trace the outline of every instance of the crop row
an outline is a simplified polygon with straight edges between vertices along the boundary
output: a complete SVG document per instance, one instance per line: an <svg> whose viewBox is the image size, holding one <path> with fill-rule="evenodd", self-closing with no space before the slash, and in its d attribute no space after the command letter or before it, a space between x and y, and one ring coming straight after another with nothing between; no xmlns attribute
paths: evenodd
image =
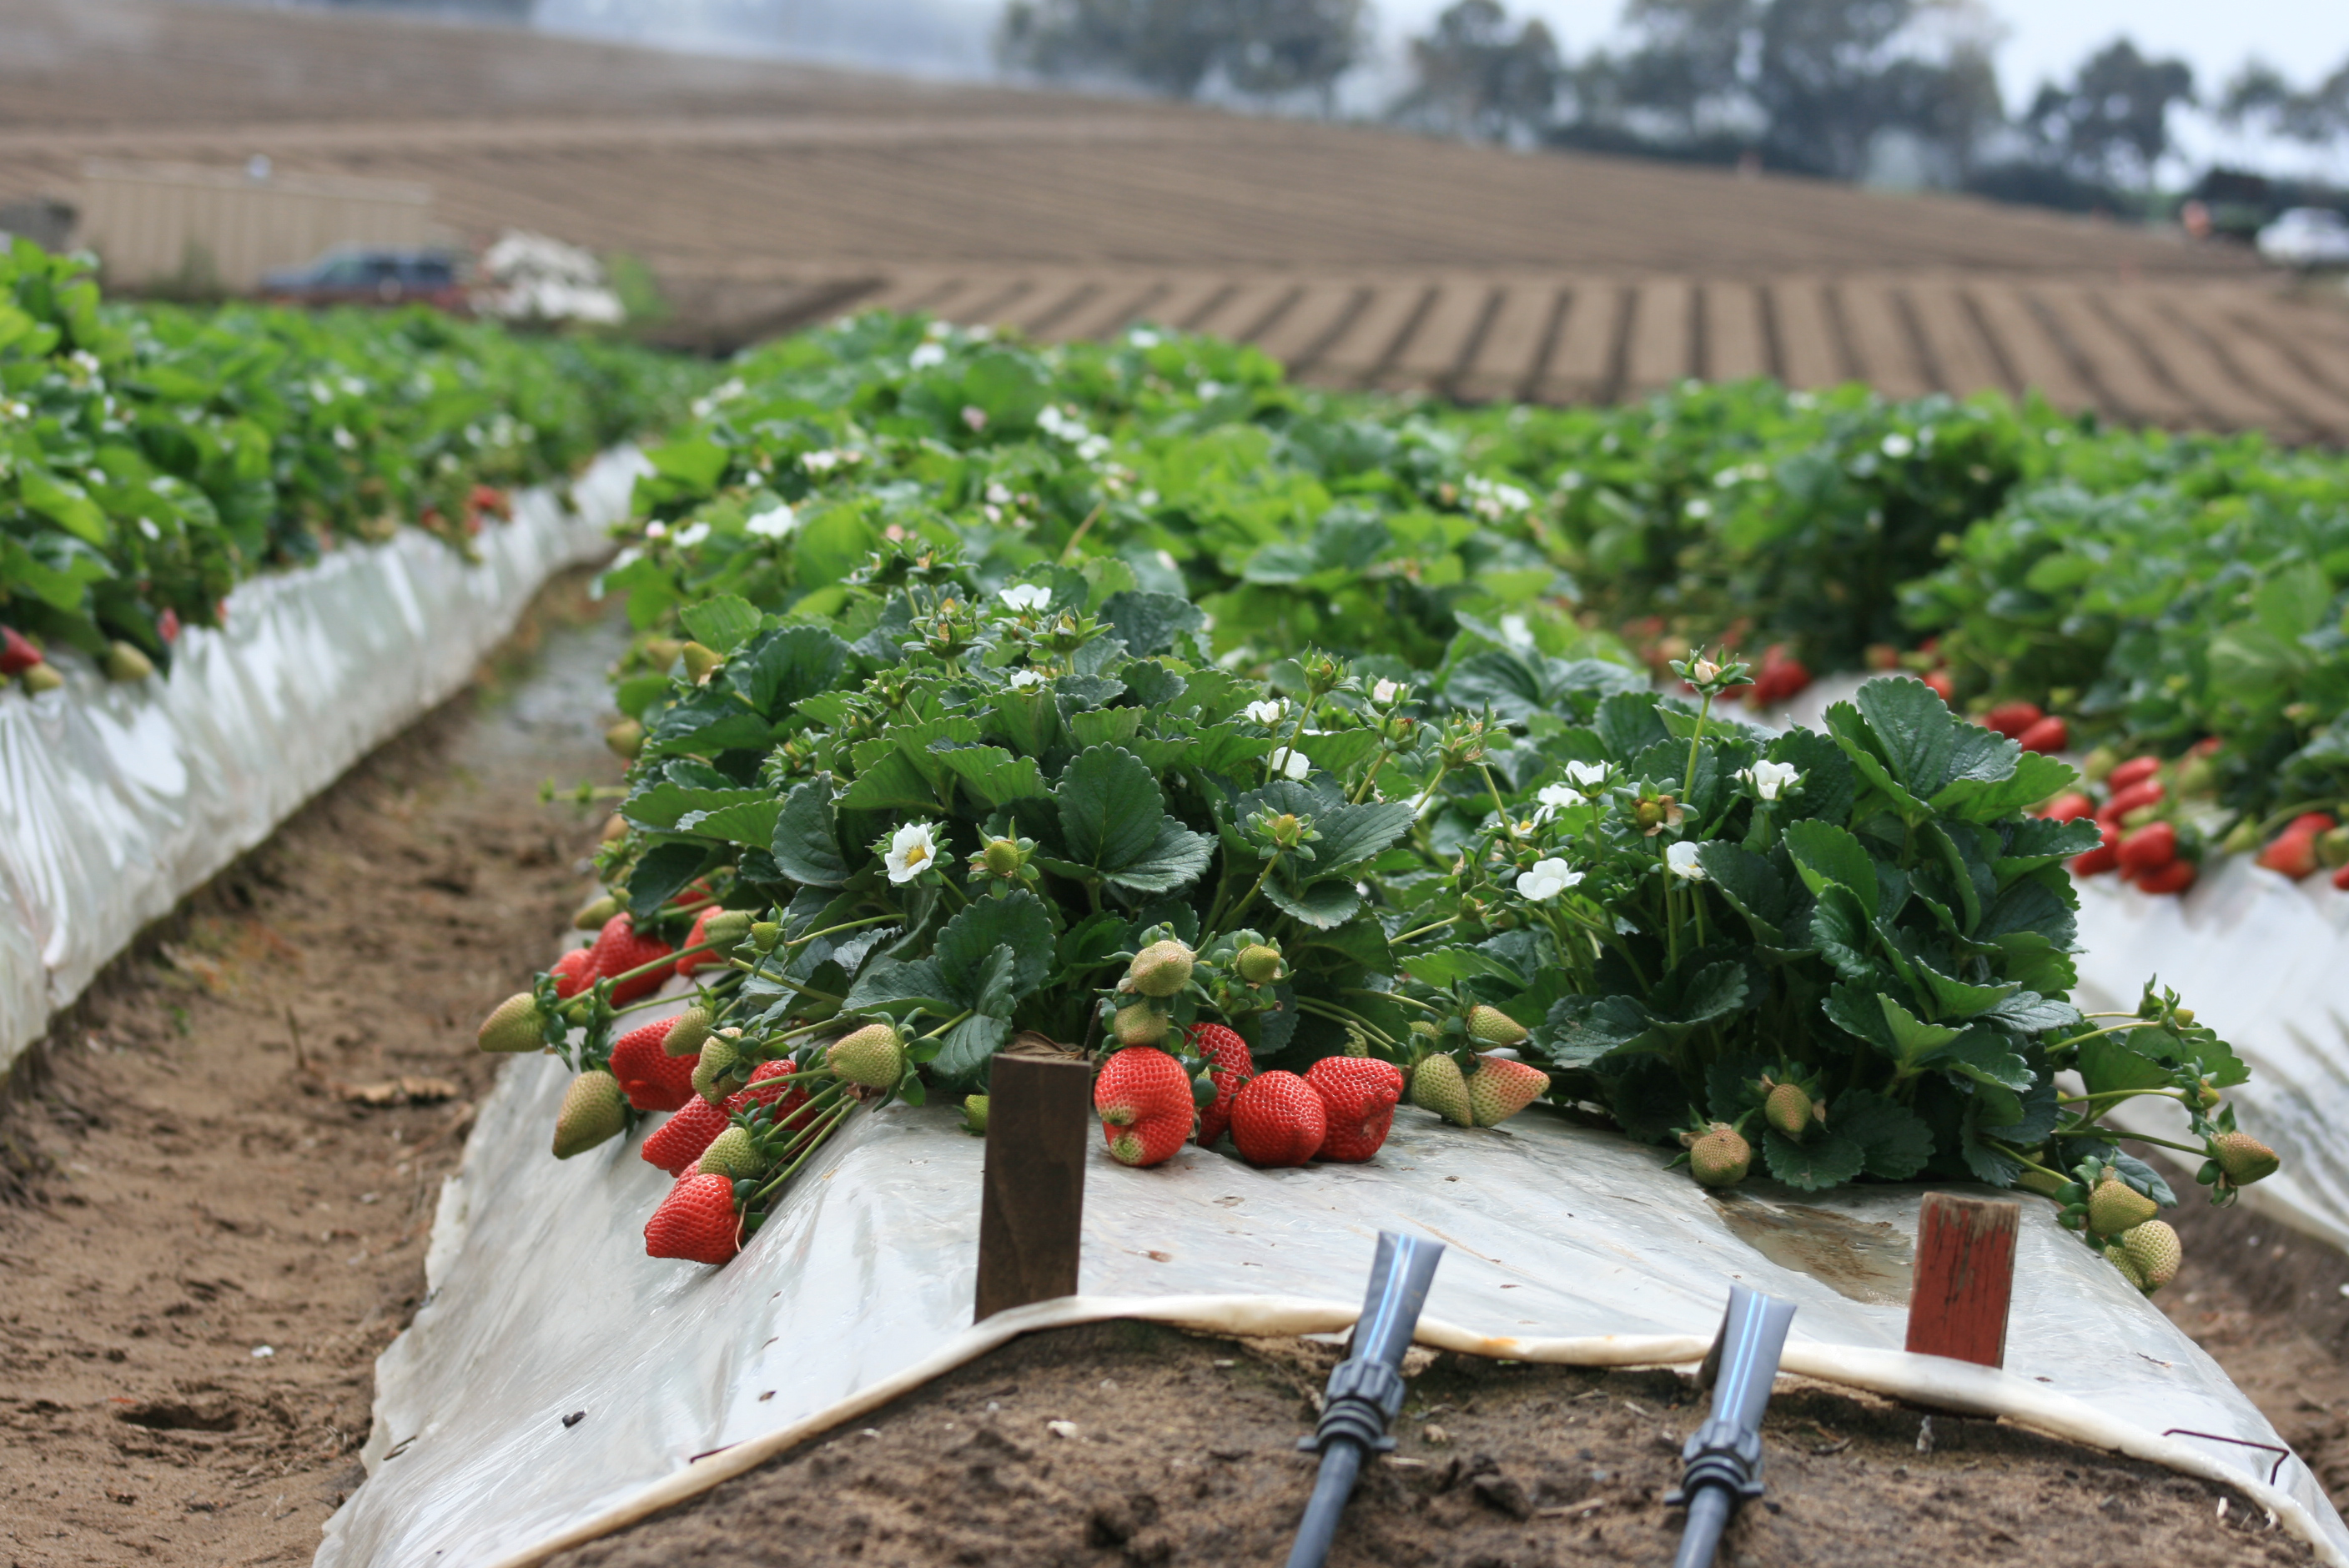
<svg viewBox="0 0 2349 1568"><path fill-rule="evenodd" d="M513 487L567 476L603 446L657 427L680 411L701 366L578 338L524 338L427 312L310 314L250 306L207 312L104 304L83 263L19 242L0 255L0 624L8 637L0 669L45 688L44 646L76 646L125 677L167 664L180 626L216 624L231 587L263 569L307 562L341 542L381 539L404 523L432 529L460 550Z"/></svg>

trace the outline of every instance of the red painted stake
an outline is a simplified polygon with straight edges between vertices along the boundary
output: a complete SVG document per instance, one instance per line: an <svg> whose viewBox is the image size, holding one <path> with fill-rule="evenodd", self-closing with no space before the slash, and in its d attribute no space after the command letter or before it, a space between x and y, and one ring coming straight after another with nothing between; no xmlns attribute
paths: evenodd
<svg viewBox="0 0 2349 1568"><path fill-rule="evenodd" d="M1920 1211L1906 1346L1912 1353L1935 1355L1992 1367L2002 1366L2021 1207L2018 1202L1932 1192L1925 1195Z"/></svg>

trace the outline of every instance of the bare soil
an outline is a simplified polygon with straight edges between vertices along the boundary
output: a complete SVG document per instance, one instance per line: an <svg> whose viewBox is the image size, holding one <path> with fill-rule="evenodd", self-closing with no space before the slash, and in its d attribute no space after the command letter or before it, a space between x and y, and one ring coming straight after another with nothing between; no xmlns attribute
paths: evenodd
<svg viewBox="0 0 2349 1568"><path fill-rule="evenodd" d="M1104 1324L1035 1336L983 1358L843 1432L804 1447L688 1504L556 1559L565 1568L887 1563L898 1568L987 1563L1233 1567L1281 1563L1312 1485L1316 1460L1295 1450L1337 1351L1310 1344L1216 1340L1140 1324ZM2232 1568L2308 1561L2309 1553L2228 1490L2002 1427L1804 1387L1779 1391L1764 1426L1766 1499L1733 1521L1721 1562L1748 1568L2011 1563ZM1368 1470L1340 1528L1330 1563L1492 1568L1671 1563L1683 1516L1660 1501L1678 1478L1680 1445L1704 1415L1693 1386L1671 1373L1599 1373L1438 1356L1413 1377L1398 1454Z"/></svg>
<svg viewBox="0 0 2349 1568"><path fill-rule="evenodd" d="M605 633L577 629L585 602L575 580L546 594L501 669L369 758L115 964L15 1077L0 1130L0 1561L16 1568L71 1564L307 1563L325 1519L363 1476L355 1454L369 1429L373 1359L405 1325L422 1292L422 1260L438 1193L498 1062L471 1048L479 1017L545 958L583 887L580 865L602 819L536 799L541 778L616 775L596 738ZM562 674L501 700L543 634Z"/></svg>

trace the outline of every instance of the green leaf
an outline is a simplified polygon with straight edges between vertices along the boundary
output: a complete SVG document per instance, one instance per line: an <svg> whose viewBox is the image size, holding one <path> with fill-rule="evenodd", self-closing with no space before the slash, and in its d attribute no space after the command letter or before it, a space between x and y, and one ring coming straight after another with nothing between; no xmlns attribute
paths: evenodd
<svg viewBox="0 0 2349 1568"><path fill-rule="evenodd" d="M1158 845L1164 802L1157 782L1144 763L1119 747L1102 746L1084 749L1064 769L1055 791L1067 860L1104 872L1141 861Z"/></svg>
<svg viewBox="0 0 2349 1568"><path fill-rule="evenodd" d="M1347 871L1377 855L1408 831L1415 817L1409 801L1335 805L1320 804L1312 812L1315 830L1322 836L1313 845L1316 869L1327 872Z"/></svg>
<svg viewBox="0 0 2349 1568"><path fill-rule="evenodd" d="M1763 1140L1765 1163L1773 1178L1803 1191L1818 1191L1847 1181L1860 1174L1865 1160L1863 1147L1832 1129L1814 1129L1805 1142L1797 1144L1773 1128L1766 1130Z"/></svg>
<svg viewBox="0 0 2349 1568"><path fill-rule="evenodd" d="M765 790L755 789L717 789L695 788L665 779L632 795L622 803L622 817L640 828L655 830L674 830L688 814L703 814L737 805L760 803L771 798Z"/></svg>
<svg viewBox="0 0 2349 1568"><path fill-rule="evenodd" d="M1847 701L1830 705L1823 718L1828 731L1861 780L1884 795L1904 820L1913 823L1926 820L1932 813L1930 806L1902 785L1891 767L1881 755L1858 710Z"/></svg>
<svg viewBox="0 0 2349 1568"><path fill-rule="evenodd" d="M776 719L783 717L802 703L834 690L840 684L852 655L849 645L826 628L797 624L760 634L741 655L729 661L725 677L758 711Z"/></svg>
<svg viewBox="0 0 2349 1568"><path fill-rule="evenodd" d="M1927 800L1950 779L1959 729L1966 728L2019 752L2013 743L1980 727L1963 725L1935 692L1915 678L1899 676L1874 678L1862 685L1853 703L1893 781L1915 799Z"/></svg>
<svg viewBox="0 0 2349 1568"><path fill-rule="evenodd" d="M1107 882L1140 892L1173 892L1191 884L1202 875L1210 862L1214 841L1209 836L1194 832L1172 817L1162 817L1157 841L1138 860L1105 872Z"/></svg>
<svg viewBox="0 0 2349 1568"><path fill-rule="evenodd" d="M681 481L699 493L710 490L726 470L732 458L730 449L704 436L697 435L655 447L645 454L657 474Z"/></svg>
<svg viewBox="0 0 2349 1568"><path fill-rule="evenodd" d="M1019 799L1041 798L1049 793L1036 759L990 746L953 746L934 742L929 750L965 787L990 810Z"/></svg>
<svg viewBox="0 0 2349 1568"><path fill-rule="evenodd" d="M1828 1130L1859 1148L1867 1174L1886 1181L1907 1181L1922 1170L1931 1156L1934 1140L1930 1130L1920 1118L1899 1104L1871 1091L1860 1090L1836 1097L1828 1109Z"/></svg>
<svg viewBox="0 0 2349 1568"><path fill-rule="evenodd" d="M771 796L761 800L745 802L711 810L688 812L677 823L678 830L748 846L765 848L771 845L784 803Z"/></svg>
<svg viewBox="0 0 2349 1568"><path fill-rule="evenodd" d="M1651 693L1620 692L1605 697L1598 707L1593 727L1615 759L1626 763L1650 747L1670 739L1668 732L1656 712L1657 699Z"/></svg>
<svg viewBox="0 0 2349 1568"><path fill-rule="evenodd" d="M1885 967L1871 955L1872 930L1856 893L1839 884L1826 883L1810 919L1811 942L1844 980L1874 987L1886 978Z"/></svg>
<svg viewBox="0 0 2349 1568"><path fill-rule="evenodd" d="M2056 757L2023 751L2015 761L2013 772L2006 778L1987 779L1962 778L1951 781L1934 795L1930 803L1935 810L1970 821L1992 821L2051 798L2078 779L2077 771Z"/></svg>
<svg viewBox="0 0 2349 1568"><path fill-rule="evenodd" d="M1925 961L1914 960L1912 968L1924 981L1942 1018L1961 1020L1971 1018L1992 1010L2021 988L2018 983L2013 981L1986 985L1963 983L1944 975Z"/></svg>
<svg viewBox="0 0 2349 1568"><path fill-rule="evenodd" d="M1930 1064L1933 1068L2020 1094L2031 1089L2037 1078L2025 1059L2014 1053L2004 1037L1991 1030L1970 1029L1957 1040L1934 1053Z"/></svg>
<svg viewBox="0 0 2349 1568"><path fill-rule="evenodd" d="M1352 882L1341 877L1321 879L1302 889L1292 890L1283 886L1278 876L1267 881L1262 894L1281 910L1310 926L1321 929L1334 928L1350 920L1362 905Z"/></svg>
<svg viewBox="0 0 2349 1568"><path fill-rule="evenodd" d="M1618 995L1603 996L1574 995L1561 999L1551 1007L1545 1026L1535 1032L1533 1043L1545 1051L1554 1064L1563 1068L1584 1067L1649 1038L1654 1032L1650 1014L1634 997Z"/></svg>
<svg viewBox="0 0 2349 1568"><path fill-rule="evenodd" d="M928 1065L936 1077L958 1088L977 1080L981 1070L1009 1038L1013 1027L1009 1018L981 1012L961 1020L939 1039L937 1053Z"/></svg>
<svg viewBox="0 0 2349 1568"><path fill-rule="evenodd" d="M654 845L640 856L627 882L629 913L640 918L650 916L701 872L710 857L706 845L689 841L672 841Z"/></svg>
<svg viewBox="0 0 2349 1568"><path fill-rule="evenodd" d="M1766 940L1776 941L1779 923L1791 912L1793 902L1783 880L1768 860L1724 841L1711 841L1699 845L1698 861L1709 884Z"/></svg>
<svg viewBox="0 0 2349 1568"><path fill-rule="evenodd" d="M679 619L691 637L720 654L729 654L750 639L758 630L761 618L760 612L737 595L721 594L691 605L679 613ZM814 631L818 636L826 635L818 628L799 628L804 632Z"/></svg>
<svg viewBox="0 0 2349 1568"><path fill-rule="evenodd" d="M1402 962L1405 972L1414 978L1440 989L1448 988L1455 983L1482 975L1502 978L1515 987L1523 987L1526 978L1517 969L1491 954L1472 947L1457 946L1413 954Z"/></svg>
<svg viewBox="0 0 2349 1568"><path fill-rule="evenodd" d="M962 1010L962 1005L951 996L934 960L922 959L906 962L884 959L872 963L858 978L844 1001L843 1011L850 1014L873 1011L915 1009L948 1016Z"/></svg>
<svg viewBox="0 0 2349 1568"><path fill-rule="evenodd" d="M969 903L939 931L932 952L942 984L962 1006L977 1006L989 962L997 948L1008 945L1017 959L1011 980L1014 1001L1036 990L1051 970L1056 937L1048 911L1034 894L1022 889L1002 897L978 899Z"/></svg>
<svg viewBox="0 0 2349 1568"><path fill-rule="evenodd" d="M941 809L933 782L904 751L893 747L877 753L870 766L864 767L836 801L839 810L935 812Z"/></svg>
<svg viewBox="0 0 2349 1568"><path fill-rule="evenodd" d="M852 869L839 848L834 807L829 784L813 780L796 785L786 798L771 838L771 855L784 875L795 882L812 887L837 888L848 879Z"/></svg>
<svg viewBox="0 0 2349 1568"><path fill-rule="evenodd" d="M1134 738L1147 715L1140 707L1096 707L1065 714L1063 721L1074 744L1080 747L1117 746Z"/></svg>
<svg viewBox="0 0 2349 1568"><path fill-rule="evenodd" d="M1178 633L1204 630L1207 623L1205 614L1188 601L1175 594L1128 591L1112 594L1102 606L1101 618L1113 627L1133 655L1144 657L1172 651Z"/></svg>
<svg viewBox="0 0 2349 1568"><path fill-rule="evenodd" d="M1867 916L1872 920L1878 912L1879 889L1872 861L1857 839L1846 829L1816 819L1803 819L1786 824L1784 841L1801 880L1815 897L1822 897L1830 883L1851 890Z"/></svg>
<svg viewBox="0 0 2349 1568"><path fill-rule="evenodd" d="M113 532L103 511L78 483L58 479L36 464L26 462L17 471L19 493L24 505L90 544L103 548L110 543Z"/></svg>

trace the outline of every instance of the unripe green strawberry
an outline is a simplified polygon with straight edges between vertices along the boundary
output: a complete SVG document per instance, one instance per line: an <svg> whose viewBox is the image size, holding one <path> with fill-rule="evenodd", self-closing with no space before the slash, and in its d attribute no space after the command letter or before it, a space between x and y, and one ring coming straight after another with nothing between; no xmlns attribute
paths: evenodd
<svg viewBox="0 0 2349 1568"><path fill-rule="evenodd" d="M772 951L781 938L781 924L773 922L756 922L750 927L750 939L754 948L762 954Z"/></svg>
<svg viewBox="0 0 2349 1568"><path fill-rule="evenodd" d="M624 907L616 897L606 894L585 905L574 917L573 925L574 929L599 932L613 917L620 913Z"/></svg>
<svg viewBox="0 0 2349 1568"><path fill-rule="evenodd" d="M492 1052L523 1052L540 1049L545 1044L543 1032L544 1016L532 993L516 993L497 1006L481 1026L476 1037L480 1050Z"/></svg>
<svg viewBox="0 0 2349 1568"><path fill-rule="evenodd" d="M701 1156L697 1167L700 1172L722 1174L731 1179L750 1178L763 1174L766 1165L749 1130L740 1126L730 1126L714 1140Z"/></svg>
<svg viewBox="0 0 2349 1568"><path fill-rule="evenodd" d="M697 641L689 641L683 645L680 652L686 676L690 683L698 685L705 683L712 673L724 663L723 655Z"/></svg>
<svg viewBox="0 0 2349 1568"><path fill-rule="evenodd" d="M611 726L605 731L604 739L608 748L622 758L634 760L641 751L646 736L644 726L636 718L623 718Z"/></svg>
<svg viewBox="0 0 2349 1568"><path fill-rule="evenodd" d="M996 877L1007 879L1019 875L1027 858L1017 841L1009 838L998 838L988 841L981 851L980 859L986 872Z"/></svg>
<svg viewBox="0 0 2349 1568"><path fill-rule="evenodd" d="M2230 1182L2236 1186L2249 1185L2275 1173L2281 1167L2280 1159L2268 1145L2246 1133L2237 1131L2220 1134L2209 1140L2209 1156L2217 1161Z"/></svg>
<svg viewBox="0 0 2349 1568"><path fill-rule="evenodd" d="M741 1061L737 1036L730 1031L709 1035L701 1045L691 1080L695 1093L714 1103L722 1100L732 1089L732 1085L724 1081Z"/></svg>
<svg viewBox="0 0 2349 1568"><path fill-rule="evenodd" d="M1774 1129L1790 1140L1800 1142L1811 1123L1814 1108L1810 1096L1800 1086L1791 1083L1781 1083L1773 1087L1764 1099L1764 1118Z"/></svg>
<svg viewBox="0 0 2349 1568"><path fill-rule="evenodd" d="M26 692L33 696L62 687L65 679L53 666L45 661L29 665L21 672L19 677Z"/></svg>
<svg viewBox="0 0 2349 1568"><path fill-rule="evenodd" d="M2173 1228L2157 1219L2138 1225L2120 1236L2121 1248L2142 1279L2142 1287L2148 1295L2173 1281L2182 1262L2182 1248Z"/></svg>
<svg viewBox="0 0 2349 1568"><path fill-rule="evenodd" d="M1236 956L1235 965L1242 979L1251 985L1262 985L1278 980L1284 972L1283 956L1278 949L1266 944L1257 944L1242 948Z"/></svg>
<svg viewBox="0 0 2349 1568"><path fill-rule="evenodd" d="M1731 1187L1744 1179L1752 1162L1752 1148L1747 1140L1728 1124L1714 1121L1703 1134L1687 1139L1692 1173L1701 1186L1716 1189Z"/></svg>
<svg viewBox="0 0 2349 1568"><path fill-rule="evenodd" d="M738 945L748 936L752 925L751 914L743 911L723 911L709 916L700 923L700 939L714 949L721 952Z"/></svg>
<svg viewBox="0 0 2349 1568"><path fill-rule="evenodd" d="M874 1023L858 1029L833 1043L827 1052L826 1062L831 1070L846 1081L876 1089L894 1088L902 1078L905 1065L905 1045L901 1036L887 1023Z"/></svg>
<svg viewBox="0 0 2349 1568"><path fill-rule="evenodd" d="M2148 1289L2145 1277L2122 1246L2116 1243L2108 1243L2102 1250L2104 1257L2123 1274L2132 1286L2143 1292Z"/></svg>
<svg viewBox="0 0 2349 1568"><path fill-rule="evenodd" d="M1496 1008L1480 1004L1471 1008L1466 1020L1467 1032L1471 1037L1484 1044L1496 1046L1514 1046L1527 1038L1528 1031L1518 1021Z"/></svg>
<svg viewBox="0 0 2349 1568"><path fill-rule="evenodd" d="M2152 1220L2158 1212L2158 1204L2108 1172L2097 1184L2088 1202L2089 1230L2097 1236L2115 1236Z"/></svg>
<svg viewBox="0 0 2349 1568"><path fill-rule="evenodd" d="M1136 1002L1121 1009L1115 1014L1112 1023L1112 1035L1121 1047L1156 1046L1164 1039L1170 1026L1169 1018L1145 1002Z"/></svg>
<svg viewBox="0 0 2349 1568"><path fill-rule="evenodd" d="M671 1057L698 1056L709 1036L714 1021L713 1016L708 1008L697 1005L688 1008L673 1021L663 1039L663 1054Z"/></svg>
<svg viewBox="0 0 2349 1568"><path fill-rule="evenodd" d="M1465 1079L1456 1062L1448 1055L1436 1054L1424 1058L1413 1072L1409 1095L1413 1103L1462 1127L1475 1126L1475 1115Z"/></svg>
<svg viewBox="0 0 2349 1568"><path fill-rule="evenodd" d="M579 1075L567 1088L558 1117L552 1147L555 1158L565 1159L596 1146L619 1133L625 1125L627 1101L620 1083L609 1071L595 1070Z"/></svg>
<svg viewBox="0 0 2349 1568"><path fill-rule="evenodd" d="M2056 1173L2026 1168L2015 1178L2014 1186L2044 1196L2054 1196L2060 1189L2068 1184L2066 1179Z"/></svg>
<svg viewBox="0 0 2349 1568"><path fill-rule="evenodd" d="M1478 1127L1493 1127L1512 1117L1548 1089L1549 1076L1522 1061L1488 1056L1482 1058L1479 1069L1464 1080L1474 1122Z"/></svg>
<svg viewBox="0 0 2349 1568"><path fill-rule="evenodd" d="M987 1131L989 1103L989 1095L975 1094L966 1097L963 1105L966 1129L972 1133L984 1135Z"/></svg>
<svg viewBox="0 0 2349 1568"><path fill-rule="evenodd" d="M1180 941L1167 940L1151 944L1137 954L1130 965L1129 976L1134 990L1146 996L1169 997L1180 993L1190 981L1195 958L1193 951Z"/></svg>
<svg viewBox="0 0 2349 1568"><path fill-rule="evenodd" d="M132 682L145 679L155 675L155 667L145 653L128 642L118 640L112 643L102 662L102 667L109 679L117 682Z"/></svg>

